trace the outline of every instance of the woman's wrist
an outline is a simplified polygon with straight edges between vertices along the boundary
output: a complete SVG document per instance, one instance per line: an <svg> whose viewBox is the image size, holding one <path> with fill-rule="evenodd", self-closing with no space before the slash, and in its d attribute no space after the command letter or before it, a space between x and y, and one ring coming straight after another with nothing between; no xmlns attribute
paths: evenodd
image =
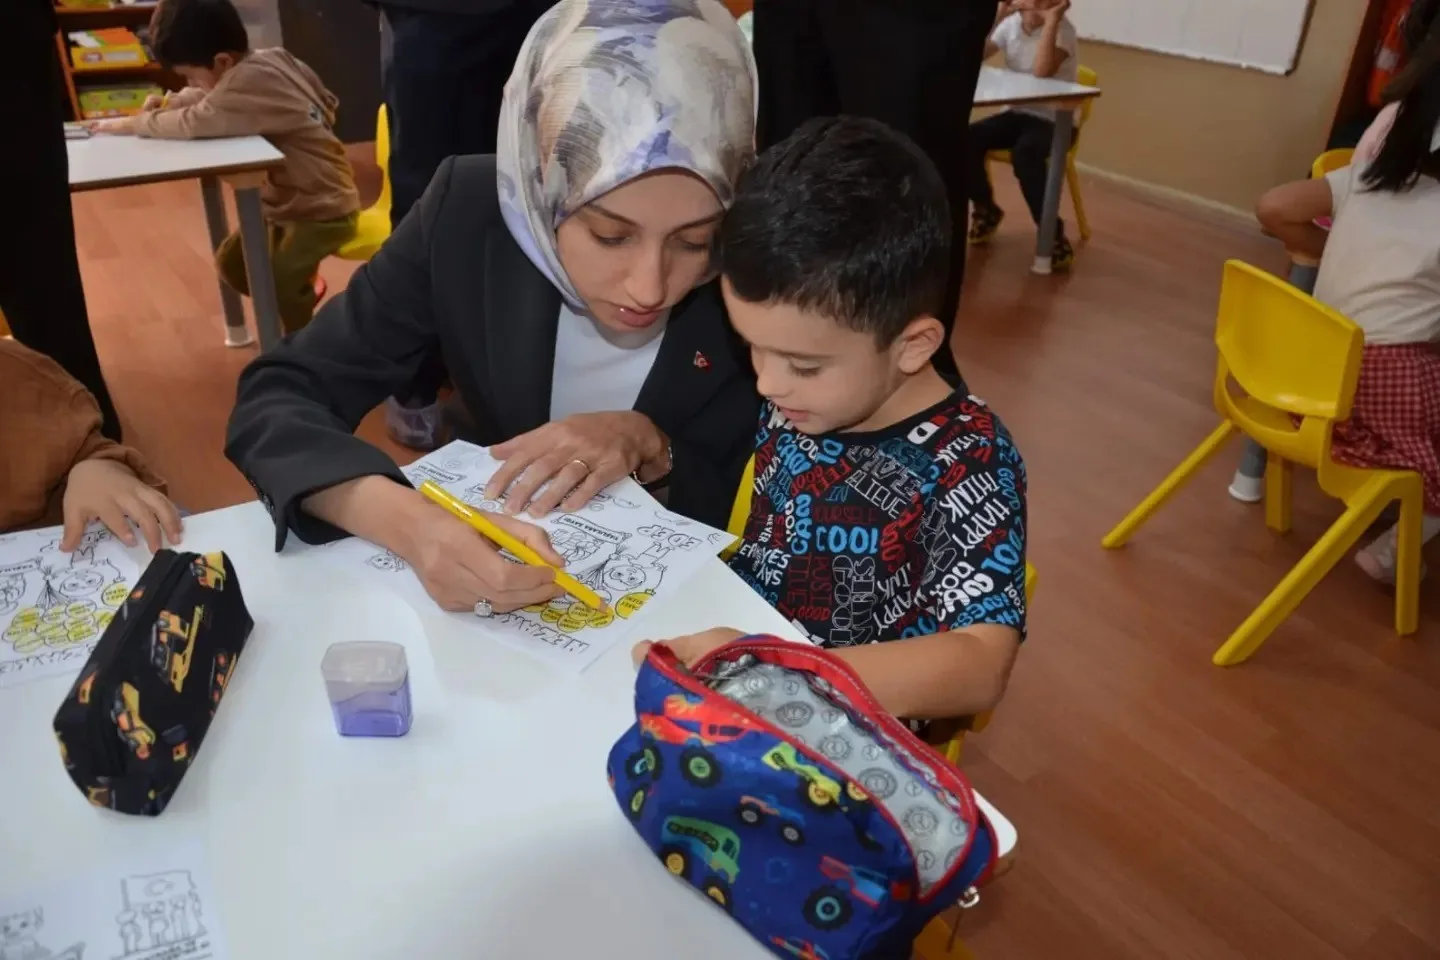
<svg viewBox="0 0 1440 960"><path fill-rule="evenodd" d="M337 484L306 497L301 504L301 509L313 516L347 532L404 556L410 555L415 547L409 536L418 526L416 520L428 503L413 489L382 475L368 475Z"/></svg>
<svg viewBox="0 0 1440 960"><path fill-rule="evenodd" d="M644 424L644 437L641 447L641 459L634 473L635 478L643 484L651 484L663 479L670 474L673 465L672 460L671 443L667 435L648 417L637 412L637 416Z"/></svg>

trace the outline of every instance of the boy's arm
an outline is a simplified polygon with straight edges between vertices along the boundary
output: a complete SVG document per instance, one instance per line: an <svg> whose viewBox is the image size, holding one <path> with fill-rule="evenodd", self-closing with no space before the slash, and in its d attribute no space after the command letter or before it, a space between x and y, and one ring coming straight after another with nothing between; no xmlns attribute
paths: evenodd
<svg viewBox="0 0 1440 960"><path fill-rule="evenodd" d="M197 97L193 94L182 94L179 107L172 104L163 109L141 113L133 118L133 132L139 136L168 139L201 139L274 133L275 119L274 107L248 88L245 76L238 76L221 86Z"/></svg>
<svg viewBox="0 0 1440 960"><path fill-rule="evenodd" d="M1062 32L1065 21L1064 15L1070 6L1070 0L1061 0L1060 3L1043 11L1044 21L1041 37L1038 43L1033 73L1038 78L1048 78L1054 76L1070 55L1063 45Z"/></svg>
<svg viewBox="0 0 1440 960"><path fill-rule="evenodd" d="M1328 178L1292 182L1271 189L1262 196L1257 205L1256 215L1264 232L1280 240L1290 252L1318 259L1322 254L1329 234L1314 222L1317 218L1332 215L1335 205L1331 182Z"/></svg>
<svg viewBox="0 0 1440 960"><path fill-rule="evenodd" d="M921 720L971 716L994 708L1003 696L1020 646L1020 633L1015 628L993 624L977 624L963 629L893 641L838 649L831 652L848 663L888 712L895 716Z"/></svg>

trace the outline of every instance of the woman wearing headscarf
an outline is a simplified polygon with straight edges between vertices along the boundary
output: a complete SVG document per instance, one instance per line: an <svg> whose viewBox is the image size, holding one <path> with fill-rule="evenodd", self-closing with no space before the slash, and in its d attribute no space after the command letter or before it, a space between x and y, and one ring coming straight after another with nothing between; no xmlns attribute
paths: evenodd
<svg viewBox="0 0 1440 960"><path fill-rule="evenodd" d="M441 165L424 196L370 263L299 334L245 369L228 431L227 454L252 483L275 520L277 550L291 530L310 543L357 534L405 558L441 607L486 615L532 604L558 593L547 571L508 563L481 537L415 493L388 455L352 434L363 416L409 379L430 350L439 348L473 428L467 436L505 462L488 492L504 493L508 512L578 509L599 489L627 475L667 492L672 511L723 526L752 443L759 404L749 359L729 328L710 264L710 238L753 151L754 67L741 32L719 0L561 0L531 30L506 89L496 155L453 157ZM539 528L512 516L496 520L558 564Z"/></svg>

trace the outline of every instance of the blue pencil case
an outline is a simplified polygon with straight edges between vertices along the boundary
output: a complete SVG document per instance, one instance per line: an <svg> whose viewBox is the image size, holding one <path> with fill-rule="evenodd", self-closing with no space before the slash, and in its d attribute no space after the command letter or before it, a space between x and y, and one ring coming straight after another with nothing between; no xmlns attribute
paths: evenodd
<svg viewBox="0 0 1440 960"><path fill-rule="evenodd" d="M779 957L815 960L905 960L924 925L986 881L995 866L996 839L963 774L882 709L846 663L817 648L766 637L748 637L720 649L687 671L663 643L652 648L636 679L636 723L614 745L607 764L612 788L624 813L670 873L698 890Z"/></svg>

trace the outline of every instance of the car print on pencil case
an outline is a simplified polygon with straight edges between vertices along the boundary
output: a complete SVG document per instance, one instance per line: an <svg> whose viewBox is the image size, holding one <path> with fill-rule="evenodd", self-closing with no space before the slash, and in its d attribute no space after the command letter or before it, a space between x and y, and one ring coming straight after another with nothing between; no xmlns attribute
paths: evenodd
<svg viewBox="0 0 1440 960"><path fill-rule="evenodd" d="M908 900L910 896L910 885L900 882L892 884L883 874L863 867L849 865L825 855L820 862L820 872L833 883L817 888L808 897L803 908L803 915L807 921L818 929L833 930L843 926L853 917L855 908L851 898L872 909L878 908L889 899Z"/></svg>
<svg viewBox="0 0 1440 960"><path fill-rule="evenodd" d="M177 693L182 692L184 682L189 673L195 639L203 619L204 607L197 605L189 622L183 621L179 615L167 610L161 612L151 630L151 661L163 679L167 680Z"/></svg>
<svg viewBox="0 0 1440 960"><path fill-rule="evenodd" d="M191 572L196 581L202 586L219 592L223 590L225 580L223 561L223 554L219 553L199 554L191 561Z"/></svg>
<svg viewBox="0 0 1440 960"><path fill-rule="evenodd" d="M138 759L144 760L149 758L151 746L156 742L156 734L143 720L140 715L139 692L132 684L122 682L117 690L111 707L110 716L121 736Z"/></svg>
<svg viewBox="0 0 1440 960"><path fill-rule="evenodd" d="M800 960L829 960L829 956L824 950L812 943L797 937L784 938L772 936L771 943L787 952Z"/></svg>
<svg viewBox="0 0 1440 960"><path fill-rule="evenodd" d="M732 907L731 888L739 874L740 839L734 832L722 826L707 821L671 815L662 823L660 859L671 874L691 882L695 866L701 866L711 872L696 886L728 912Z"/></svg>
<svg viewBox="0 0 1440 960"><path fill-rule="evenodd" d="M842 792L842 785L800 754L792 744L781 742L766 752L762 758L765 764L776 770L792 772L800 778L799 790L801 796L811 808L825 813L839 809ZM868 802L870 796L861 788L852 782L847 782L843 788L844 795L857 804Z"/></svg>
<svg viewBox="0 0 1440 960"><path fill-rule="evenodd" d="M747 795L741 797L737 810L737 816L742 823L748 827L760 827L768 817L779 820L779 834L786 843L797 846L804 844L804 817L800 813L782 805L772 794L761 797Z"/></svg>
<svg viewBox="0 0 1440 960"><path fill-rule="evenodd" d="M212 718L227 688L229 678L233 672L237 658L235 654L222 650L215 653L213 660L210 682L211 714Z"/></svg>
<svg viewBox="0 0 1440 960"><path fill-rule="evenodd" d="M680 754L680 773L691 784L702 787L713 786L720 781L721 769L707 748L720 743L729 743L763 727L731 710L720 708L702 701L692 700L681 694L673 694L666 697L663 704L663 714L643 713L638 720L641 734L647 741L644 747L630 758L627 768L633 778L648 772L652 778L658 778L661 762L655 742L685 747ZM643 763L644 772L636 768Z"/></svg>

